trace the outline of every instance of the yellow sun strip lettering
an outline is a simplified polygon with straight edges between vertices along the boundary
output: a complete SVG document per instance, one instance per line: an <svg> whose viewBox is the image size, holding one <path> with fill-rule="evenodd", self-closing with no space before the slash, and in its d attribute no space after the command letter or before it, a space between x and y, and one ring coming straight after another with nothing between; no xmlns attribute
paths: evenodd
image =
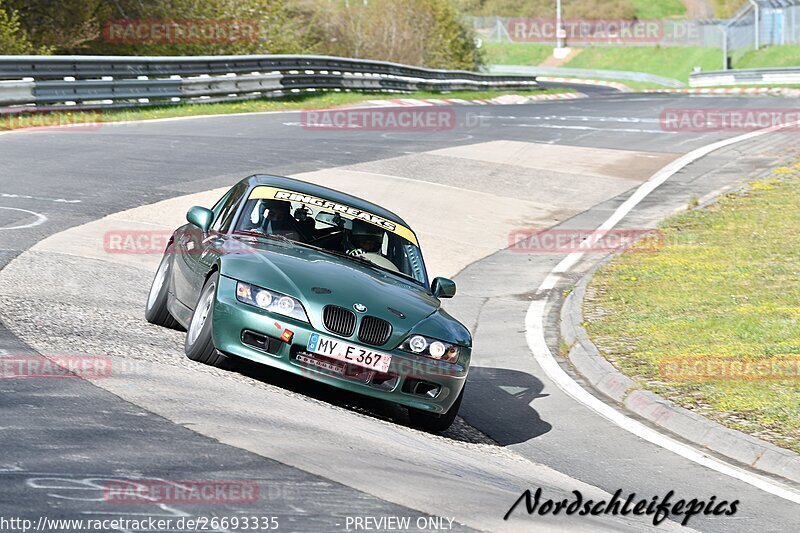
<svg viewBox="0 0 800 533"><path fill-rule="evenodd" d="M271 199L282 200L299 203L320 209L327 209L345 214L354 218L365 221L397 235L418 246L418 241L413 231L406 227L374 214L353 207L310 195L268 186L259 186L254 188L248 199Z"/></svg>

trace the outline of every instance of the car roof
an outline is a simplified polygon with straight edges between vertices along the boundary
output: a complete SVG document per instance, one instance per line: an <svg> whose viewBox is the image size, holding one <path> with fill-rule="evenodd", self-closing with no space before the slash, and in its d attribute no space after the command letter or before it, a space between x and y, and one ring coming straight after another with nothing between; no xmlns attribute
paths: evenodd
<svg viewBox="0 0 800 533"><path fill-rule="evenodd" d="M353 207L368 212L404 226L409 227L405 221L394 213L366 200L330 188L291 178L279 176L258 174L250 176L244 179L250 186L263 185L285 188L295 192L316 196Z"/></svg>

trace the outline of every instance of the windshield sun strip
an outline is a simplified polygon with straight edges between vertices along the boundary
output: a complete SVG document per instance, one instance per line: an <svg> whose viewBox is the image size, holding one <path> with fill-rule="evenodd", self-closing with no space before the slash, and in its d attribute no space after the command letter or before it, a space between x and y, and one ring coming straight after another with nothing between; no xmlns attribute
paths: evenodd
<svg viewBox="0 0 800 533"><path fill-rule="evenodd" d="M418 241L413 231L405 226L364 210L323 198L286 189L269 186L256 186L249 195L248 200L259 199L270 199L281 200L299 203L319 209L330 209L335 212L343 213L356 219L363 220L399 236L418 247Z"/></svg>

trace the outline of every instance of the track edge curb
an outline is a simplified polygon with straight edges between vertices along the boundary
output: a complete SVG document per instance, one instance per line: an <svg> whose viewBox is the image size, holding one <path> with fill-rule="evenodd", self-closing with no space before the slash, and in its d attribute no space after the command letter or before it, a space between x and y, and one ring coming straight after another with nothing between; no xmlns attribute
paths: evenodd
<svg viewBox="0 0 800 533"><path fill-rule="evenodd" d="M731 429L680 406L671 401L640 387L630 378L622 373L602 356L583 326L583 304L588 284L598 269L614 256L609 254L583 275L564 300L560 312L560 338L569 348L568 359L572 365L591 387L616 404L657 426L690 442L767 474L779 476L796 483L800 483L800 455L739 431Z"/></svg>

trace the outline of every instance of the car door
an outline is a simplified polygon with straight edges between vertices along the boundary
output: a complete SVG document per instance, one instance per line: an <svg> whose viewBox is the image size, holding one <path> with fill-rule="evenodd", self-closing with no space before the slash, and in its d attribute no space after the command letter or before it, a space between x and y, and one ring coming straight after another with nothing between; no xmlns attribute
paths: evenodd
<svg viewBox="0 0 800 533"><path fill-rule="evenodd" d="M248 187L244 182L233 187L214 208L215 216L209 231L204 233L198 228L192 225L184 226L176 236L176 252L173 284L176 298L186 306L193 309L199 297L206 275L218 257L220 249L223 245L238 210L243 194Z"/></svg>

